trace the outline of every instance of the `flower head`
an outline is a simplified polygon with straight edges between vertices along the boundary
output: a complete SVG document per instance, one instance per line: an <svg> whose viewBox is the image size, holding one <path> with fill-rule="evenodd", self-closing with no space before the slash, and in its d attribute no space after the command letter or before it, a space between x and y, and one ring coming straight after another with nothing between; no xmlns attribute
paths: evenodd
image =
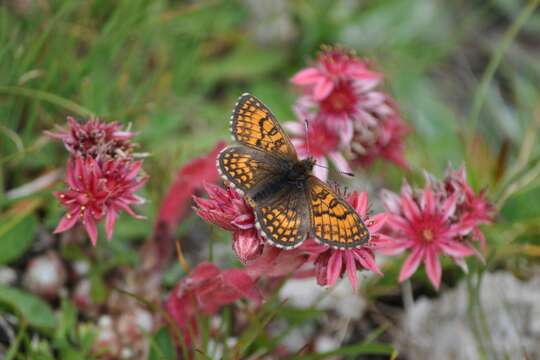
<svg viewBox="0 0 540 360"><path fill-rule="evenodd" d="M213 184L208 183L203 186L210 197L207 199L194 196L194 200L196 205L194 209L199 216L209 222L217 225L225 229L233 232L233 248L238 257L244 262L251 260L260 255L263 251L264 241L257 231L255 225L255 216L253 210L245 200L234 189L230 188L225 189Z"/></svg>
<svg viewBox="0 0 540 360"><path fill-rule="evenodd" d="M85 157L89 156L99 160L106 160L120 157L124 158L130 156L133 146L131 140L135 134L128 130L123 130L121 125L116 122L106 123L102 122L98 119L90 119L81 124L72 117L68 117L69 130L59 128L57 132L45 131L49 136L61 140L68 151L73 155Z"/></svg>
<svg viewBox="0 0 540 360"><path fill-rule="evenodd" d="M79 221L83 223L93 245L97 243L97 222L105 217L107 238L111 239L118 214L122 210L137 218L142 218L133 212L130 205L143 203L143 199L133 194L143 186L147 179L137 175L143 163L120 160L109 160L100 166L92 157L85 158L77 157L69 159L66 177L67 189L54 194L67 211L55 229L55 233L66 231L73 227Z"/></svg>
<svg viewBox="0 0 540 360"><path fill-rule="evenodd" d="M143 161L134 161L131 150L136 146L130 142L135 133L122 129L119 123L104 123L97 119L90 119L85 123L79 123L74 118L68 117L69 130L61 129L57 132L46 132L49 136L61 140L71 155L67 165L66 180L67 189L54 194L68 211L56 227L55 233L66 231L73 227L79 220L84 225L93 245L97 243L97 224L100 220L105 219L105 226L108 239L112 239L115 223L120 212L124 211L136 218L143 218L134 213L130 206L136 204L142 204L144 200L134 194L147 182L147 177L140 174Z"/></svg>
<svg viewBox="0 0 540 360"><path fill-rule="evenodd" d="M367 269L381 275L382 274L375 262L373 250L376 246L379 236L378 232L385 223L385 214L378 214L369 219L367 215L368 203L367 193L363 192L359 194L355 191L348 199L349 202L357 212L365 221L371 236L371 240L363 246L358 248L344 249L335 249L327 245L318 243L310 239L299 248L310 255L309 261L314 262L317 281L319 285L324 285L333 286L339 277L347 273L351 285L355 290L358 285L357 271Z"/></svg>
<svg viewBox="0 0 540 360"><path fill-rule="evenodd" d="M290 80L303 90L303 95L298 99L295 109L301 119L315 117L326 123L327 128L326 132L341 139L339 149L352 154L352 164L368 166L376 159L381 158L393 162L399 166L406 167L403 151L403 139L408 132L408 128L402 119L395 103L380 87L382 76L371 70L369 63L342 49L328 48L321 52L315 65L299 72Z"/></svg>
<svg viewBox="0 0 540 360"><path fill-rule="evenodd" d="M469 241L475 230L479 231L476 226L481 222L486 222L485 218L460 209L465 203L461 196L461 191L465 186L469 188L472 197L476 199L476 196L465 182L461 182L460 191L445 191L445 182L437 182L431 178L427 185L424 189L412 189L408 184L404 184L400 196L389 191L383 192L383 200L388 213L388 225L387 236L383 235L380 250L389 254L395 254L405 250L411 251L400 272L400 281L407 279L415 272L422 261L425 265L427 274L435 288L439 288L442 272L439 255L448 255L460 266L465 267L464 258L474 254L475 250ZM445 181L450 181L455 174L451 174ZM482 199L482 204L489 204Z"/></svg>

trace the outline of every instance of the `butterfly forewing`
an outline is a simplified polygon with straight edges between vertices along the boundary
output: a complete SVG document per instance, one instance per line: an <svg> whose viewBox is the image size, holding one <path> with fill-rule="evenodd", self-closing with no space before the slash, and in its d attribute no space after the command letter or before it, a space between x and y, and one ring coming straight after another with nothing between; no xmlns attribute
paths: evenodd
<svg viewBox="0 0 540 360"><path fill-rule="evenodd" d="M281 127L272 113L260 100L249 94L243 94L239 99L231 117L231 131L235 140L244 145L253 148L285 158L293 160L297 160L297 156L294 147L286 134Z"/></svg>
<svg viewBox="0 0 540 360"><path fill-rule="evenodd" d="M369 231L364 223L356 212L346 201L342 199L326 184L312 175L308 181L309 201L311 213L312 232L314 237L319 241L335 248L348 248L360 246L368 241L370 237Z"/></svg>
<svg viewBox="0 0 540 360"><path fill-rule="evenodd" d="M218 156L218 169L224 179L228 181L238 190L244 194L248 195L254 191L257 187L261 187L266 182L277 176L280 172L279 166L273 157L258 150L241 146L231 146L224 149Z"/></svg>

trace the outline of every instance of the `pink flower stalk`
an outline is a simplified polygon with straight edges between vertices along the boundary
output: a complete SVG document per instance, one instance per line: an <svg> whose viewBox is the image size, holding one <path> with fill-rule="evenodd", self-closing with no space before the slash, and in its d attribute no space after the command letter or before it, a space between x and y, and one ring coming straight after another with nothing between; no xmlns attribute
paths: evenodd
<svg viewBox="0 0 540 360"><path fill-rule="evenodd" d="M184 335L184 341L187 346L191 343L191 337L197 335L197 314L202 313L206 315L212 315L225 305L232 303L242 298L249 299L257 303L262 302L262 296L258 290L255 283L250 276L240 269L233 269L222 270L212 263L203 262L193 269L189 275L181 280L168 297L166 307L168 312Z"/></svg>
<svg viewBox="0 0 540 360"><path fill-rule="evenodd" d="M319 166L315 166L313 170L314 175L323 180L327 180L328 176L328 163L327 158L331 160L339 172L349 173L352 171L346 159L340 151L340 137L333 129L329 128L326 122L319 117L309 121L307 127L307 135L305 125L300 122L288 122L283 125L293 134L292 142L295 147L300 158L303 159L309 157L313 157Z"/></svg>
<svg viewBox="0 0 540 360"><path fill-rule="evenodd" d="M63 142L65 147L72 155L85 157L89 156L100 161L119 157L124 158L130 155L133 146L131 139L136 135L128 130L123 130L121 124L116 122L106 123L102 122L98 119L90 119L84 123L79 123L72 117L68 117L68 121L69 129L59 128L57 132L46 131L45 133L50 136Z"/></svg>
<svg viewBox="0 0 540 360"><path fill-rule="evenodd" d="M105 217L107 238L112 239L115 223L120 211L124 211L136 218L143 218L133 212L129 205L144 203L143 199L133 194L144 185L147 179L138 175L142 162L131 162L123 160L108 160L100 166L92 157L85 158L77 157L69 159L66 177L67 190L54 193L63 206L67 208L67 212L60 221L54 232L58 233L70 230L77 222L82 221L94 247L97 241L97 223Z"/></svg>
<svg viewBox="0 0 540 360"><path fill-rule="evenodd" d="M383 227L386 217L384 213L378 214L372 217L368 217L368 198L367 193L363 192L359 194L355 191L347 200L364 220L370 232L371 238L369 242L360 248L342 249L335 249L327 245L316 242L311 239L307 240L299 249L305 251L309 256L309 261L314 263L317 281L320 286L333 286L339 277L342 277L346 272L353 289L357 289L358 285L357 270L369 270L377 274L382 275L375 261L374 256L373 249L376 249L379 235L379 230Z"/></svg>
<svg viewBox="0 0 540 360"><path fill-rule="evenodd" d="M428 277L436 289L440 287L442 269L439 256L448 255L460 266L466 270L465 258L476 253L469 240L478 224L487 222L484 214L462 211L458 209L466 203L460 198L465 186L470 188L464 181L460 184L460 191L445 191L444 182L437 182L430 180L424 189L413 189L406 183L402 186L401 196L388 191L383 192L383 199L388 215L387 223L388 227L386 235L381 235L378 247L380 251L390 255L396 254L408 249L410 253L402 267L400 274L400 281L404 281L414 274L421 262L424 262ZM456 176L452 173L450 177ZM472 194L476 200L476 195Z"/></svg>
<svg viewBox="0 0 540 360"><path fill-rule="evenodd" d="M341 49L329 48L321 52L315 65L307 68L294 75L291 82L303 89L303 94L297 102L295 109L300 119L304 119L315 116L325 122L333 135L340 139L340 149L353 154L352 162L359 165L370 165L374 159L383 158L403 167L407 167L403 152L403 139L408 132L408 128L402 119L392 99L385 93L379 89L382 79L382 75L369 69L369 63Z"/></svg>
<svg viewBox="0 0 540 360"><path fill-rule="evenodd" d="M240 260L245 263L263 254L264 240L259 234L255 226L255 216L253 210L245 200L234 189L230 188L225 189L213 184L207 183L203 185L210 198L207 199L194 196L194 200L196 205L194 209L199 216L209 222L217 225L225 229L233 232L233 248Z"/></svg>

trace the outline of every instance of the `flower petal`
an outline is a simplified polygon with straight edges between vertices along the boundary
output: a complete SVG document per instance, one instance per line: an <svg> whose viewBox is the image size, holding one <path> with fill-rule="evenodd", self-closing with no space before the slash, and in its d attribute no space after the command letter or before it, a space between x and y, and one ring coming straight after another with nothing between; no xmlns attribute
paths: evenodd
<svg viewBox="0 0 540 360"><path fill-rule="evenodd" d="M385 224L386 222L387 216L385 213L381 213L375 215L370 218L370 222L367 225L369 230L371 234L377 233Z"/></svg>
<svg viewBox="0 0 540 360"><path fill-rule="evenodd" d="M443 218L445 221L449 219L454 213L456 208L458 192L454 192L451 196L446 199L443 204Z"/></svg>
<svg viewBox="0 0 540 360"><path fill-rule="evenodd" d="M95 221L93 217L90 212L90 211L86 210L84 214L84 223L83 221L86 230L90 238L91 242L93 246L96 246L97 240L97 229Z"/></svg>
<svg viewBox="0 0 540 360"><path fill-rule="evenodd" d="M261 254L263 250L263 244L262 240L258 236L255 229L248 231L237 231L233 233L233 249L238 257L239 257L242 263L246 263L248 261L253 260Z"/></svg>
<svg viewBox="0 0 540 360"><path fill-rule="evenodd" d="M431 188L428 188L423 191L422 201L421 203L423 212L430 215L434 214L435 210L435 203L434 194Z"/></svg>
<svg viewBox="0 0 540 360"><path fill-rule="evenodd" d="M313 96L316 101L319 101L324 99L330 94L334 87L334 83L330 80L325 78L322 78L317 81L313 91Z"/></svg>
<svg viewBox="0 0 540 360"><path fill-rule="evenodd" d="M420 210L415 202L410 195L406 193L402 193L401 201L402 209L403 213L405 216L409 221L414 220L420 217Z"/></svg>
<svg viewBox="0 0 540 360"><path fill-rule="evenodd" d="M431 282L437 290L439 289L441 280L441 265L439 259L435 250L433 249L429 249L426 251L425 264L426 268L426 272Z"/></svg>
<svg viewBox="0 0 540 360"><path fill-rule="evenodd" d="M467 246L457 241L451 240L447 241L441 241L438 246L442 249L445 254L455 257L465 257L474 254L474 250Z"/></svg>
<svg viewBox="0 0 540 360"><path fill-rule="evenodd" d="M118 215L116 211L112 209L109 209L106 215L106 221L105 226L107 238L109 240L113 239L112 238L113 233L116 220Z"/></svg>
<svg viewBox="0 0 540 360"><path fill-rule="evenodd" d="M60 233L68 230L72 228L77 222L79 218L77 214L73 215L68 212L67 214L62 217L54 231L54 233Z"/></svg>
<svg viewBox="0 0 540 360"><path fill-rule="evenodd" d="M355 260L354 262L353 252L345 250L344 253L346 268L347 274L352 287L355 291L358 287L358 281L356 265Z"/></svg>
<svg viewBox="0 0 540 360"><path fill-rule="evenodd" d="M342 265L342 261L341 250L332 250L331 249L332 253L328 261L327 274L327 286L333 286L338 278L341 274Z"/></svg>
<svg viewBox="0 0 540 360"><path fill-rule="evenodd" d="M417 269L421 262L424 256L425 251L423 247L415 247L404 263L401 269L399 277L399 281L402 282L412 276Z"/></svg>
<svg viewBox="0 0 540 360"><path fill-rule="evenodd" d="M244 270L232 268L224 271L223 276L226 283L237 291L241 295L258 303L262 302L263 298L253 279L249 275L248 276Z"/></svg>
<svg viewBox="0 0 540 360"><path fill-rule="evenodd" d="M291 82L296 85L308 85L316 83L321 77L322 76L320 72L317 68L310 67L305 69L304 69L295 74L291 79Z"/></svg>
<svg viewBox="0 0 540 360"><path fill-rule="evenodd" d="M365 217L367 215L368 201L368 196L366 192L356 193L356 191L353 195L354 199L353 206L356 211L361 217Z"/></svg>
<svg viewBox="0 0 540 360"><path fill-rule="evenodd" d="M372 253L372 252L369 251L365 249L359 248L361 249L357 249L353 250L353 254L354 256L358 261L362 267L375 273L379 275L383 275L378 266Z"/></svg>

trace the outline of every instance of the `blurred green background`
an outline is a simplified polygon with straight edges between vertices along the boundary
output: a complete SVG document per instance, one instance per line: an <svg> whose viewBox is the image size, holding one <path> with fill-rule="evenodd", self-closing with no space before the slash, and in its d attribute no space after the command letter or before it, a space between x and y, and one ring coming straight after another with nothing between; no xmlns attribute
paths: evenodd
<svg viewBox="0 0 540 360"><path fill-rule="evenodd" d="M296 95L289 83L290 76L313 60L322 44L338 44L354 49L359 56L371 59L376 69L385 74L385 89L394 96L413 130L406 143L406 155L413 168L409 173L379 164L365 177L375 190L385 186L396 191L404 176L415 182L421 182L423 168L440 177L450 161L456 166L465 163L475 189L489 187L488 194L502 210L498 225L488 231L491 267L507 266L522 273L540 254L540 180L540 149L536 138L540 124L540 13L535 9L539 1L507 0L478 1L408 0L363 1L253 1L148 1L136 0L104 1L5 0L0 2L0 262L17 266L39 232L50 233L63 212L47 188L31 193L14 192L33 180L64 166L67 155L62 146L43 135L43 131L65 123L66 116L86 117L92 114L131 125L143 152L150 152L144 166L151 179L142 194L150 201L140 210L150 219L144 222L121 216L113 243L100 242L99 251L119 255L110 263L100 263L103 268L120 263L136 264L136 252L124 252L129 242L139 243L150 235L159 204L177 169L189 159L205 154L221 139L228 139L228 116L238 95L248 91L265 101L281 121L292 120ZM515 247L516 241L528 246ZM60 180L52 188L61 188Z"/></svg>

